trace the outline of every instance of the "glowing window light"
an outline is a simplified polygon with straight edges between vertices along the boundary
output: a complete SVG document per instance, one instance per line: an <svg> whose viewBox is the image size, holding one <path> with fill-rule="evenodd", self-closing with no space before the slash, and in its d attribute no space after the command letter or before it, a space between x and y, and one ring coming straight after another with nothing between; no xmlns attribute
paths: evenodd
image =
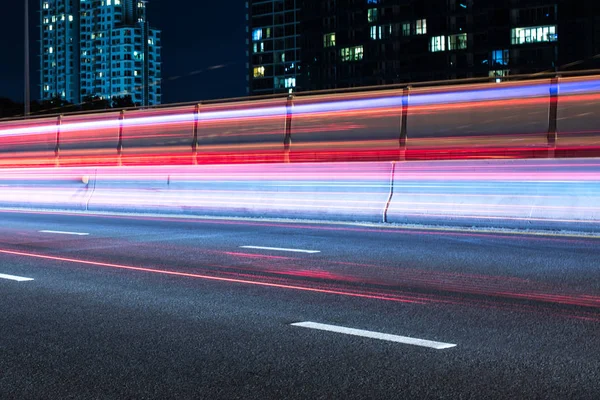
<svg viewBox="0 0 600 400"><path fill-rule="evenodd" d="M552 42L557 40L556 29L557 29L555 25L549 26L541 26L522 28L513 28L511 32L511 44L521 44L541 42Z"/></svg>
<svg viewBox="0 0 600 400"><path fill-rule="evenodd" d="M446 39L444 35L440 36L437 36L431 37L430 44L429 46L430 52L434 52L445 51L446 47Z"/></svg>
<svg viewBox="0 0 600 400"><path fill-rule="evenodd" d="M329 34L325 34L323 38L324 43L324 47L334 47L336 44L336 34L334 33L327 33Z"/></svg>

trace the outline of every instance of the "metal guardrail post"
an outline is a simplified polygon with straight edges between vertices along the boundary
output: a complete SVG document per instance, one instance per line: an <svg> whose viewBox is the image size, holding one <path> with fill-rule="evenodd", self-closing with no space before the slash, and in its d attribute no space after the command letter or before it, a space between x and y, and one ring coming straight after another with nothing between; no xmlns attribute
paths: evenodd
<svg viewBox="0 0 600 400"><path fill-rule="evenodd" d="M198 158L197 160L198 152L197 150L198 146L198 132L199 122L200 104L196 104L194 112L193 138L191 147L192 149L192 163L195 165L199 164L198 163Z"/></svg>
<svg viewBox="0 0 600 400"><path fill-rule="evenodd" d="M554 158L556 150L558 138L557 129L557 115L558 107L559 85L559 80L560 76L557 76L551 79L550 88L550 98L548 118L548 131L547 136L548 154L548 158Z"/></svg>
<svg viewBox="0 0 600 400"><path fill-rule="evenodd" d="M58 167L60 166L60 161L59 157L60 153L60 136L62 121L63 115L59 115L57 118L56 132L55 143L55 166Z"/></svg>
<svg viewBox="0 0 600 400"><path fill-rule="evenodd" d="M284 162L289 164L290 160L290 152L292 140L291 135L292 134L291 130L293 110L293 103L294 95L290 94L287 98L286 107L285 132L284 130Z"/></svg>
<svg viewBox="0 0 600 400"><path fill-rule="evenodd" d="M404 162L406 158L407 142L408 135L407 134L407 122L408 112L409 98L411 86L408 86L403 89L402 98L402 109L401 122L399 142L399 160Z"/></svg>
<svg viewBox="0 0 600 400"><path fill-rule="evenodd" d="M123 123L125 116L125 111L121 110L119 118L119 132L117 148L118 164L118 166L122 166L122 162L123 140Z"/></svg>

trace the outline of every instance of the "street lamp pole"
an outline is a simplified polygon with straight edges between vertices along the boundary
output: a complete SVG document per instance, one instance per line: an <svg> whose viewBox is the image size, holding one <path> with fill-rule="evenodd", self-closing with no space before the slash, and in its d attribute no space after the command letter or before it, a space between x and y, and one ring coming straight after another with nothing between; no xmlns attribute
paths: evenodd
<svg viewBox="0 0 600 400"><path fill-rule="evenodd" d="M30 75L29 71L30 67L29 52L29 9L28 4L29 0L24 0L24 4L25 8L24 15L25 34L24 45L25 56L24 63L24 78L25 82L24 105L24 113L25 117L28 117L30 113Z"/></svg>

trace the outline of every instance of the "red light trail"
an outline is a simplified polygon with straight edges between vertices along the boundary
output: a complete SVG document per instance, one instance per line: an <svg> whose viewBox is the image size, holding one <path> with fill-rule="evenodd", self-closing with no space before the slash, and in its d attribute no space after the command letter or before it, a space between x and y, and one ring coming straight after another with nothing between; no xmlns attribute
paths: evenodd
<svg viewBox="0 0 600 400"><path fill-rule="evenodd" d="M291 139L287 155L283 141L286 104L285 99L234 102L202 105L196 115L195 106L129 111L121 122L118 113L67 115L62 118L58 129L56 119L50 118L0 122L0 168L50 166L163 165L332 162L363 161L399 161L399 131L403 91L395 89L356 93L297 97L292 108ZM598 77L560 78L556 148L549 148L548 129L549 80L486 85L482 84L431 88L415 88L409 95L407 147L403 151L406 160L507 159L547 157L549 149L558 157L598 157L600 152L598 104L600 100ZM193 130L197 119L197 145L192 152ZM124 135L119 143L119 130L122 125ZM54 151L60 136L59 150Z"/></svg>

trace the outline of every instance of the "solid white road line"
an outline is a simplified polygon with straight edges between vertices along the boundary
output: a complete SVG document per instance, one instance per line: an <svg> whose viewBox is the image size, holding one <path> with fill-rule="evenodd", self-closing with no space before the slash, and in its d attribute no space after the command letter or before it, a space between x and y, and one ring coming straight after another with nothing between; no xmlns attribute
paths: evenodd
<svg viewBox="0 0 600 400"><path fill-rule="evenodd" d="M89 233L73 232L63 231L45 230L40 230L39 233L51 233L56 234L73 235L84 236L89 235Z"/></svg>
<svg viewBox="0 0 600 400"><path fill-rule="evenodd" d="M33 278L29 278L16 276L4 274L0 274L0 279L4 279L16 281L21 282L27 281L31 281L35 280Z"/></svg>
<svg viewBox="0 0 600 400"><path fill-rule="evenodd" d="M395 335L375 332L371 331L349 328L339 326L310 322L301 322L297 323L293 323L290 325L301 327L339 333L376 339L401 343L436 349L445 349L455 347L456 344L445 343Z"/></svg>
<svg viewBox="0 0 600 400"><path fill-rule="evenodd" d="M292 252L309 253L320 253L320 251L318 250L309 250L299 249L279 248L272 247L252 246L240 246L240 248L255 249L267 250L282 251Z"/></svg>

